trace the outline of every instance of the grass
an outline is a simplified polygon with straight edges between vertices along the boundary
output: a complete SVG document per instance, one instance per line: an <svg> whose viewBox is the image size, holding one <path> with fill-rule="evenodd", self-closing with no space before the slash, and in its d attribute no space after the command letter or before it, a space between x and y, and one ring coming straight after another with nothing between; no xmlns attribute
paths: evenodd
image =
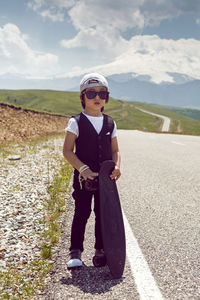
<svg viewBox="0 0 200 300"><path fill-rule="evenodd" d="M25 108L33 109L39 111L64 115L70 116L74 114L79 113L82 109L79 98L79 92L63 92L59 91L39 90L0 90L0 102L5 103L13 104L20 107ZM119 128L128 129L151 128L157 130L157 122L156 118L152 116L148 116L139 111L135 109L133 103L113 99L111 96L107 105L106 103L105 109L105 113L110 114L114 119L115 117L118 127Z"/></svg>
<svg viewBox="0 0 200 300"><path fill-rule="evenodd" d="M16 154L15 149L13 145L13 143L4 143L0 144L0 154L4 160L5 159L10 155L12 155Z"/></svg>
<svg viewBox="0 0 200 300"><path fill-rule="evenodd" d="M0 272L0 287L1 299L10 299L14 300L30 299L30 297L35 296L41 293L45 286L45 279L51 270L52 269L52 265L49 261L45 260L34 260L29 263L25 265L21 263L17 266L11 265L7 268L9 269L5 272Z"/></svg>
<svg viewBox="0 0 200 300"><path fill-rule="evenodd" d="M59 91L39 90L0 90L0 103L6 103L21 107L27 109L31 109L42 112L52 113L60 115L70 116L79 113L82 109L80 101L78 92L63 92ZM147 128L150 130L159 130L160 126L156 117L149 115L143 113L135 109L133 103L129 102L125 102L120 100L115 100L111 96L108 103L105 107L105 112L113 117L116 121L118 128L125 129L142 129Z"/></svg>
<svg viewBox="0 0 200 300"><path fill-rule="evenodd" d="M72 167L62 158L59 163L60 165L59 171L55 174L52 182L48 184L49 200L44 203L45 214L45 218L39 222L44 224L45 229L40 235L41 240L43 241L41 247L41 258L33 260L27 264L21 263L17 265L8 265L6 272L0 272L0 291L1 299L29 299L36 296L38 300L39 295L44 291L46 279L52 268L52 263L51 259L54 253L61 234L61 226L60 221L62 213L65 211L66 197L72 172ZM34 151L38 144L48 139L43 137L21 143L19 146L23 148L31 147L31 151ZM8 148L8 144L3 145ZM16 149L16 145L12 146ZM9 143L10 147L13 144Z"/></svg>
<svg viewBox="0 0 200 300"><path fill-rule="evenodd" d="M130 102L114 99L111 97L105 107L105 112L112 116L115 120L119 129L133 129L151 131L161 131L162 120L154 116L142 112L136 109L136 107L144 108L149 111L165 115L171 118L171 123L170 132L177 133L200 135L200 120L196 120L183 115L181 108L177 111L171 111L171 109L166 106L161 106L148 104L137 102ZM69 117L74 114L79 113L82 109L78 92L68 92L48 90L0 90L0 103L7 103L27 109L31 109L42 112L67 116ZM199 116L199 111L194 109L192 113L190 110L190 115Z"/></svg>
<svg viewBox="0 0 200 300"><path fill-rule="evenodd" d="M169 117L171 119L170 130L171 133L187 134L192 135L200 135L200 121L190 118L169 110L163 109L163 107L162 106L154 105L148 105L144 103L137 103L137 107L162 115Z"/></svg>
<svg viewBox="0 0 200 300"><path fill-rule="evenodd" d="M200 108L198 109L186 108L170 106L163 106L164 109L175 112L179 114L183 115L187 117L189 117L193 119L200 120Z"/></svg>
<svg viewBox="0 0 200 300"><path fill-rule="evenodd" d="M19 107L31 109L42 112L57 114L65 116L67 115L69 116L80 111L80 107L79 94L78 92L67 92L47 90L0 90L0 102L5 103L12 104Z"/></svg>
<svg viewBox="0 0 200 300"><path fill-rule="evenodd" d="M60 161L61 167L59 173L55 177L51 185L49 185L48 190L50 196L50 200L45 203L46 215L44 221L48 228L44 233L44 239L45 241L42 246L41 251L41 255L44 259L49 258L53 255L52 254L51 250L55 244L57 244L61 235L60 228L58 222L62 214L65 210L65 196L69 183L72 173L72 168L64 159Z"/></svg>
<svg viewBox="0 0 200 300"><path fill-rule="evenodd" d="M107 108L106 106L105 112L107 112L113 117L117 124L117 127L121 129L129 129L146 130L153 131L160 130L162 121L158 118L154 116L147 114L144 113L136 109L134 103L128 102L123 102L122 101L121 106L118 110L109 110L109 103Z"/></svg>

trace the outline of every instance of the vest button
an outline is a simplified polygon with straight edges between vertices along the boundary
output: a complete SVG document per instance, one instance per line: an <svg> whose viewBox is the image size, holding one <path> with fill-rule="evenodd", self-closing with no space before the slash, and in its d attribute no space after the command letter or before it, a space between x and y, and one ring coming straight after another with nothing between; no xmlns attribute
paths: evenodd
<svg viewBox="0 0 200 300"><path fill-rule="evenodd" d="M99 149L102 149L102 145L99 145Z"/></svg>

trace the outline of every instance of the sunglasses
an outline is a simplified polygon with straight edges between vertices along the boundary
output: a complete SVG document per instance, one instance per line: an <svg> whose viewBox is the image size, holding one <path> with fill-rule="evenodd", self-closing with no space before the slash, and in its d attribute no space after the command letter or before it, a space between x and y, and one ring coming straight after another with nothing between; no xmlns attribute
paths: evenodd
<svg viewBox="0 0 200 300"><path fill-rule="evenodd" d="M94 90L89 90L82 93L87 95L85 96L89 99L93 99L98 95L101 100L106 99L108 98L108 94L110 94L106 91L100 91L98 92Z"/></svg>

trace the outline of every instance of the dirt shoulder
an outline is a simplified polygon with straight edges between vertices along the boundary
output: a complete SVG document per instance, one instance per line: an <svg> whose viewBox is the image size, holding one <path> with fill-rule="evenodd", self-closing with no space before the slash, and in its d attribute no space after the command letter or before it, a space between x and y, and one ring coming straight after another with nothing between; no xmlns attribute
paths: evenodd
<svg viewBox="0 0 200 300"><path fill-rule="evenodd" d="M31 110L19 108L11 105L0 103L0 143L11 141L21 141L32 137L36 137L41 136L52 133L58 133L63 132L66 127L69 118L63 116L47 114L48 113L42 113Z"/></svg>

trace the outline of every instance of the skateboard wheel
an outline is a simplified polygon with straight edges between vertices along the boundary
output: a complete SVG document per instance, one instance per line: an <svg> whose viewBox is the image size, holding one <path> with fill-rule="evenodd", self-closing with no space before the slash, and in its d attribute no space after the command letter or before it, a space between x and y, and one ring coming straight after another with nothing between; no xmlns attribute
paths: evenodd
<svg viewBox="0 0 200 300"><path fill-rule="evenodd" d="M96 267L102 267L106 265L106 257L104 256L94 256L93 259L93 265Z"/></svg>

